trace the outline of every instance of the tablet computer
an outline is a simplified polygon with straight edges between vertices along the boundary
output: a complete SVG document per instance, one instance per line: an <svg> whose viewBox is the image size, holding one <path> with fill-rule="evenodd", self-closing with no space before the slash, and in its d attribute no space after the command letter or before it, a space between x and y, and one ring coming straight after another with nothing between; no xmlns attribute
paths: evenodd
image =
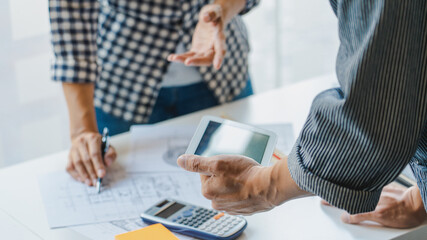
<svg viewBox="0 0 427 240"><path fill-rule="evenodd" d="M193 154L203 156L210 156L226 154L229 155L243 155L253 159L263 166L268 166L277 142L277 135L273 132L256 127L212 116L204 116L198 126L196 131L187 149L186 154Z"/></svg>

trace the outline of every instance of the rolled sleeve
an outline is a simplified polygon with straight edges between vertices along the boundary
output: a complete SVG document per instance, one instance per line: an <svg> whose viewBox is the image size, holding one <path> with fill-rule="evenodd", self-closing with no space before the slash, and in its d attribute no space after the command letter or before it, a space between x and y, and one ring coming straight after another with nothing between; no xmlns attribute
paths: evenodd
<svg viewBox="0 0 427 240"><path fill-rule="evenodd" d="M426 212L427 212L427 166L422 165L418 164L415 162L411 162L410 165L414 174L415 177L416 175L417 182L418 188L419 186L421 196L423 201Z"/></svg>
<svg viewBox="0 0 427 240"><path fill-rule="evenodd" d="M259 4L260 0L246 0L245 8L238 14L243 15L249 12L250 11Z"/></svg>
<svg viewBox="0 0 427 240"><path fill-rule="evenodd" d="M293 148L288 158L288 167L293 179L302 190L313 193L325 200L330 204L334 206L345 210L352 214L357 213L370 211L374 210L378 202L381 193L381 189L373 191L356 190L333 182L327 179L325 179L309 170L305 165L300 152L301 146L297 143Z"/></svg>
<svg viewBox="0 0 427 240"><path fill-rule="evenodd" d="M417 180L417 184L420 190L420 194L422 198L426 212L427 212L427 125L424 130L423 136L420 142L419 143L417 150L411 162L410 163L411 168Z"/></svg>
<svg viewBox="0 0 427 240"><path fill-rule="evenodd" d="M57 81L77 83L91 83L96 81L99 75L100 69L97 62L97 32L99 9L99 2L95 0L86 1L80 0L49 0L49 14L51 26L51 39L55 58L52 64L52 80Z"/></svg>
<svg viewBox="0 0 427 240"><path fill-rule="evenodd" d="M426 42L422 28L417 27L418 22L426 22L426 1L395 2L380 0L378 1L338 1L337 11L341 44L337 59L337 77L340 83L340 88L327 90L318 95L313 102L308 118L288 159L289 170L292 177L300 188L320 196L332 205L345 210L352 214L374 210L377 204L383 187L394 180L414 156L427 120L427 82L426 68L427 56L419 49L424 49Z"/></svg>

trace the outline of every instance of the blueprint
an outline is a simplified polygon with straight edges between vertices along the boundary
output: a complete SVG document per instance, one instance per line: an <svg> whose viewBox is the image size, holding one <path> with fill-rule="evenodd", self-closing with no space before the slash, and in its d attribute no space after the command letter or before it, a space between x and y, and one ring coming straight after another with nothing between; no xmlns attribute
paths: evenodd
<svg viewBox="0 0 427 240"><path fill-rule="evenodd" d="M198 205L206 206L210 206L209 201L202 197L200 186L200 180L198 174L186 172L152 173L127 173L122 169L110 169L106 177L103 181L103 186L101 194L97 194L96 189L75 181L65 172L57 172L39 176L39 183L45 209L50 227L54 228L112 221L125 219L138 218L138 215L157 202L168 197L177 199Z"/></svg>

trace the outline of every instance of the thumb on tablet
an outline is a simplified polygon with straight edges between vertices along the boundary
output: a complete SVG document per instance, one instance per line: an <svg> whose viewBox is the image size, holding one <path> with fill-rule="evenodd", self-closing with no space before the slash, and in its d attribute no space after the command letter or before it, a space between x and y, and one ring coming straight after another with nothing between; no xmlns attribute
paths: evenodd
<svg viewBox="0 0 427 240"><path fill-rule="evenodd" d="M209 161L209 159L205 157L194 155L189 154L185 154L180 156L177 160L177 164L182 168L188 171L201 173L203 174L210 175L212 174L210 170L210 163L213 161Z"/></svg>

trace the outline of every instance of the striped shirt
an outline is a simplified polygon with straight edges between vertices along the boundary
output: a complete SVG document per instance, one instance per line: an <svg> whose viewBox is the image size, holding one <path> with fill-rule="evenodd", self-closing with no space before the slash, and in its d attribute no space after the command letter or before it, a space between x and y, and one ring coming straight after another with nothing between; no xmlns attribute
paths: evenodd
<svg viewBox="0 0 427 240"><path fill-rule="evenodd" d="M394 180L409 162L416 177L425 208L427 204L427 1L423 0L400 1L396 0L329 0L338 20L340 44L336 65L336 72L340 87L322 92L314 99L308 118L289 156L288 164L292 177L301 189L314 193L335 206L343 209L352 214L374 210L378 202L383 187Z"/></svg>
<svg viewBox="0 0 427 240"><path fill-rule="evenodd" d="M192 35L198 22L198 15L202 7L212 2L212 0L49 0L49 8L53 49L55 54L55 60L52 67L52 80L73 83L96 83L94 104L105 112L128 121L139 123L146 123L149 119L161 87L163 78L167 71L169 63L166 59L169 54L173 53L181 42L187 50L191 48ZM246 85L248 77L248 57L249 47L246 29L240 16L235 16L225 29L227 51L221 69L217 71L210 67L201 67L197 69L219 104L231 101L238 96ZM257 4L260 0L246 0L246 6L240 14L246 13Z"/></svg>

